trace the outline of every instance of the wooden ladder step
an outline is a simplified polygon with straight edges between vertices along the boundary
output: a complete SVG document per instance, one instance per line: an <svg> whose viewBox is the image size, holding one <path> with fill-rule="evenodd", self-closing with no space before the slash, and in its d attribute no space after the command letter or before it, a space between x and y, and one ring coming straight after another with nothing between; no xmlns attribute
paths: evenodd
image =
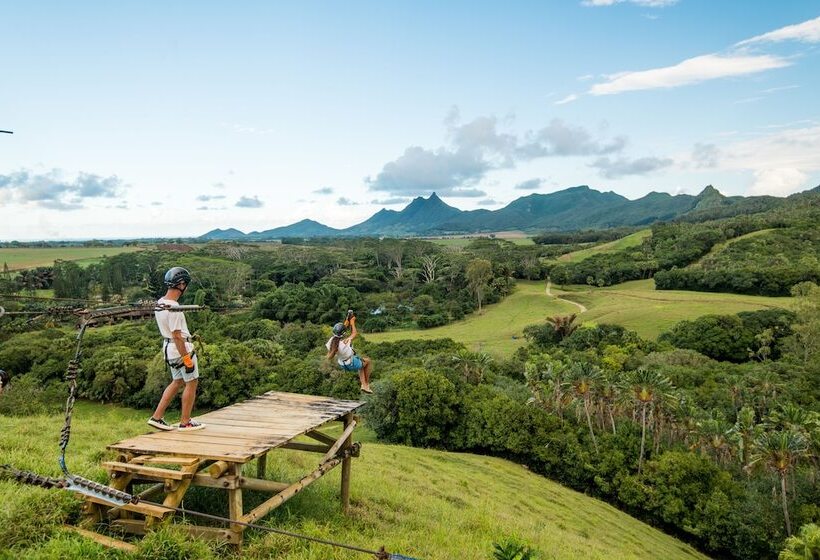
<svg viewBox="0 0 820 560"><path fill-rule="evenodd" d="M133 458L128 464L159 464L170 465L191 466L200 461L200 458L190 457L182 457L159 455L143 455Z"/></svg>
<svg viewBox="0 0 820 560"><path fill-rule="evenodd" d="M121 540L99 534L93 531L86 530L81 528L68 525L64 525L65 529L75 532L84 537L92 540L108 548L112 548L131 553L137 551L137 547L133 544L127 543Z"/></svg>
<svg viewBox="0 0 820 560"><path fill-rule="evenodd" d="M131 463L126 463L114 461L102 462L103 467L111 471L135 474L145 477L163 480L167 479L178 480L190 479L194 475L190 471L188 473L176 470L145 466Z"/></svg>
<svg viewBox="0 0 820 560"><path fill-rule="evenodd" d="M92 496L85 496L86 500L102 505L112 507L117 507L123 510L148 516L161 518L169 514L173 513L173 510L168 508L156 505L141 503L134 504L130 503L122 506L112 506L112 504L100 498Z"/></svg>

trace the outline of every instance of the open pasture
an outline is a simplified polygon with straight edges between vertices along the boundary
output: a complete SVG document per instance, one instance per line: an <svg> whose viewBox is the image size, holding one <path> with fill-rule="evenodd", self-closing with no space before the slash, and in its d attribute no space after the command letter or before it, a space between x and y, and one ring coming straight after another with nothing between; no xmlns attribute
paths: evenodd
<svg viewBox="0 0 820 560"><path fill-rule="evenodd" d="M59 247L37 248L0 248L0 267L5 262L10 270L19 270L47 266L52 266L55 260L74 261L81 266L86 266L100 261L102 257L127 252L136 252L144 249L144 247L134 246L125 247Z"/></svg>

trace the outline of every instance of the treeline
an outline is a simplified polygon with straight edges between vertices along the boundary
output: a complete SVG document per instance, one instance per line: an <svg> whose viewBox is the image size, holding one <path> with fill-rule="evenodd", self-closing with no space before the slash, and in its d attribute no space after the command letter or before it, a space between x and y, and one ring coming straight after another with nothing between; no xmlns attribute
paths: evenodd
<svg viewBox="0 0 820 560"><path fill-rule="evenodd" d="M601 230L590 230L559 232L547 232L534 236L533 239L536 244L549 245L567 245L588 243L607 242L616 240L636 232L640 228L634 227L621 227Z"/></svg>
<svg viewBox="0 0 820 560"><path fill-rule="evenodd" d="M765 213L740 216L717 221L698 223L681 222L652 225L652 235L646 238L640 246L609 253L596 254L576 263L553 262L548 273L553 281L560 284L584 284L604 286L654 277L658 289L677 289L769 295L787 295L793 285L806 281L817 281L820 276L820 232L817 227L820 211L816 197L808 199L807 205L798 207L782 207ZM732 241L738 237L760 231L760 235ZM722 244L727 244L712 256L708 254Z"/></svg>

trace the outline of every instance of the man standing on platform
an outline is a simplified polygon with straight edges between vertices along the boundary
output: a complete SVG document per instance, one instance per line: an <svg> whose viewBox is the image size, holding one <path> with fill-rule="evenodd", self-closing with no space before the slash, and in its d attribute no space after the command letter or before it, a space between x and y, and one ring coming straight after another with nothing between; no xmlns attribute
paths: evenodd
<svg viewBox="0 0 820 560"><path fill-rule="evenodd" d="M164 339L163 354L171 373L172 381L165 389L154 413L147 423L160 430L173 430L174 426L167 424L163 417L168 406L183 386L180 420L177 431L190 431L202 429L206 425L191 419L199 377L197 359L183 312L163 309L155 312L157 324ZM191 281L191 277L188 271L181 267L174 267L165 272L164 283L167 288L166 294L156 302L159 307L177 307L181 298Z"/></svg>

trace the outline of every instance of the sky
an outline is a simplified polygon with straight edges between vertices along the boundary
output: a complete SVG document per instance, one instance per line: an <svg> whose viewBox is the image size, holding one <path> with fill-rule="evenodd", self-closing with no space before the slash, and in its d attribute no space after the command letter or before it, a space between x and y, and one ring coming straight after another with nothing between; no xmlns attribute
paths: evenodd
<svg viewBox="0 0 820 560"><path fill-rule="evenodd" d="M310 218L334 227L353 226L383 207L399 210L414 197L436 193L449 204L462 209L498 209L521 196L583 185L636 199L652 191L696 194L710 183L727 195L786 195L820 185L820 1L621 0L345 2L90 2L0 2L0 128L15 134L0 134L0 240L70 239L197 236L217 227L256 232Z"/></svg>

